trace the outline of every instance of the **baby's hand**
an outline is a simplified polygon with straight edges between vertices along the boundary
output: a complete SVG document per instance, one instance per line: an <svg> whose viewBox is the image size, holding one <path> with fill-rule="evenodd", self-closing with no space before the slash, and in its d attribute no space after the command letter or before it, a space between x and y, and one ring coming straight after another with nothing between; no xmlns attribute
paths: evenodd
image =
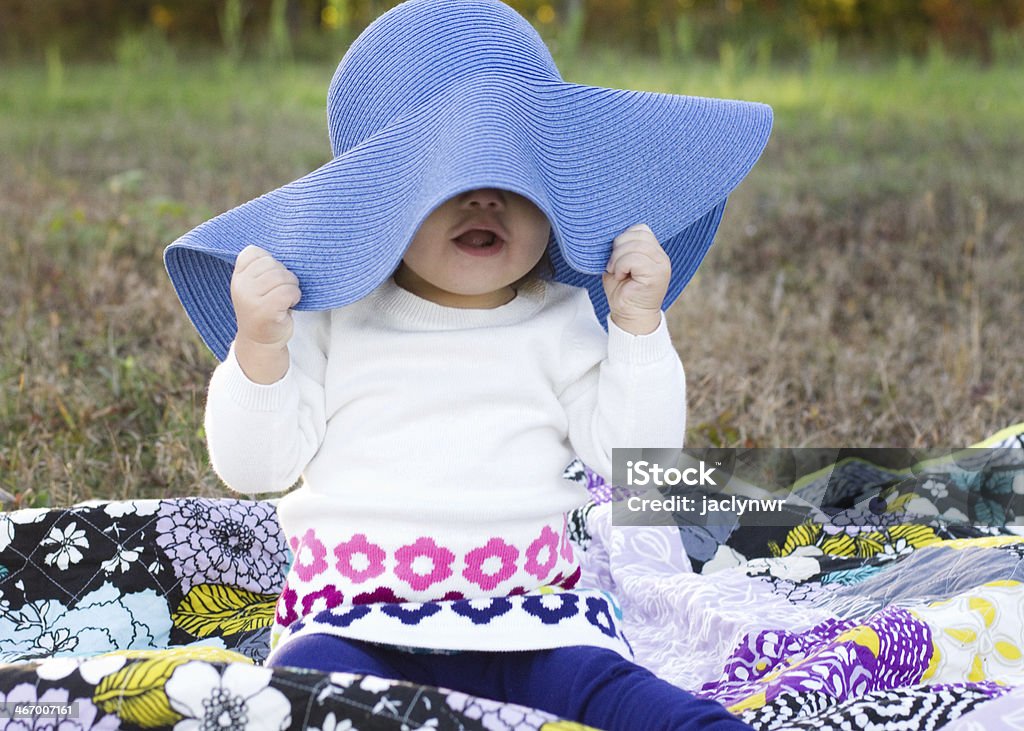
<svg viewBox="0 0 1024 731"><path fill-rule="evenodd" d="M603 283L609 305L611 318L618 327L635 335L649 334L658 328L661 318L661 306L666 295L671 273L671 261L647 224L637 224L629 228L613 240L613 249L603 277Z"/></svg>
<svg viewBox="0 0 1024 731"><path fill-rule="evenodd" d="M293 323L290 308L297 304L301 296L297 277L263 249L250 245L241 251L237 257L231 281L231 295L236 315L238 330L235 342L236 357L248 377L259 383L272 383L280 378L287 369L287 345L293 333Z"/></svg>

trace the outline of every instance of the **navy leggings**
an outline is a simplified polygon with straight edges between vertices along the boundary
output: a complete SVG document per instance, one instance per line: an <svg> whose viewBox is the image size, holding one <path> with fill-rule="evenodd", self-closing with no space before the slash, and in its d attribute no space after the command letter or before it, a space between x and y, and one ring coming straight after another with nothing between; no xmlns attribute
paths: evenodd
<svg viewBox="0 0 1024 731"><path fill-rule="evenodd" d="M588 646L574 646L543 650L502 652L468 651L457 654L416 654L360 641L315 633L290 640L273 659L270 666L295 666L328 672L343 671L447 688L494 700L513 703L545 711L607 731L751 731L751 727L743 723L715 701L700 698L661 679L643 667L626 660L613 650Z"/></svg>

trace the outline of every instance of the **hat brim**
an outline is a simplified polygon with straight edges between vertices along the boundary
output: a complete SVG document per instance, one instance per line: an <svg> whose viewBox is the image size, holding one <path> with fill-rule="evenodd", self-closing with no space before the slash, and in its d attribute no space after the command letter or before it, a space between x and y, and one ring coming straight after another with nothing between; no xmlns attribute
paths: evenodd
<svg viewBox="0 0 1024 731"><path fill-rule="evenodd" d="M249 243L263 247L297 276L302 294L296 310L324 310L346 305L365 296L392 274L423 220L444 201L465 191L486 187L506 189L530 199L549 219L555 244L550 252L558 280L587 288L603 326L608 309L601 281L614 238L634 223L648 223L672 261L673 273L664 306L670 305L686 285L712 244L728 196L757 161L771 132L772 108L757 103L588 86L553 80L491 73L467 78L428 105L418 108L306 175L199 225L165 248L164 264L187 314L212 352L222 361L237 331L229 286L236 256Z"/></svg>

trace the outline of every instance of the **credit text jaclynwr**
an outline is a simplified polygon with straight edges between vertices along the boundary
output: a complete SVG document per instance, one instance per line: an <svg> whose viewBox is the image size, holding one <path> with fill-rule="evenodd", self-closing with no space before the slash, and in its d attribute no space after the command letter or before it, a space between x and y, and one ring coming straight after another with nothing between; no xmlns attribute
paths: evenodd
<svg viewBox="0 0 1024 731"><path fill-rule="evenodd" d="M701 495L699 507L699 515L704 516L710 513L732 513L742 517L747 511L782 511L785 501L781 499L757 499L732 496L717 498ZM675 495L660 499L651 499L632 496L626 500L626 507L632 511L661 511L673 513L689 513L697 511L698 507L696 498L688 496L678 496Z"/></svg>

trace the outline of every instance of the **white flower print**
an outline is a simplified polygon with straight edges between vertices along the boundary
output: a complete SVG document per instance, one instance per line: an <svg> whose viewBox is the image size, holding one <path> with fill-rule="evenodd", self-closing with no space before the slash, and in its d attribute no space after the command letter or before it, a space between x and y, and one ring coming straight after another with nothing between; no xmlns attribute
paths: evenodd
<svg viewBox="0 0 1024 731"><path fill-rule="evenodd" d="M378 701L371 711L375 714L388 713L396 716L401 713L400 709L401 701L392 699L388 696L384 694Z"/></svg>
<svg viewBox="0 0 1024 731"><path fill-rule="evenodd" d="M821 565L816 559L806 556L791 555L777 558L762 558L749 560L745 567L747 575L755 575L766 572L778 579L798 582L803 581L820 571Z"/></svg>
<svg viewBox="0 0 1024 731"><path fill-rule="evenodd" d="M83 679L90 684L97 685L104 677L120 670L125 664L127 660L126 656L111 653L84 660L80 657L58 657L43 659L36 669L37 676L46 680L62 680L74 671L78 670Z"/></svg>
<svg viewBox="0 0 1024 731"><path fill-rule="evenodd" d="M129 549L122 545L119 545L115 554L113 557L101 563L101 567L104 572L108 574L112 574L116 571L126 572L130 568L130 564L138 559L142 548Z"/></svg>
<svg viewBox="0 0 1024 731"><path fill-rule="evenodd" d="M934 499L940 499L948 497L948 491L947 487L943 482L931 479L929 479L922 485L922 489L928 490Z"/></svg>
<svg viewBox="0 0 1024 731"><path fill-rule="evenodd" d="M0 514L0 551L6 550L13 541L15 529L16 525L32 523L42 520L49 511L49 508L27 508L9 512L4 514Z"/></svg>
<svg viewBox="0 0 1024 731"><path fill-rule="evenodd" d="M211 663L192 661L177 667L164 685L171 707L185 717L174 726L175 731L188 731L211 728L246 728L250 721L264 729L286 729L291 723L291 704L283 692L269 686L273 674L270 668L241 664L230 664L220 673Z"/></svg>
<svg viewBox="0 0 1024 731"><path fill-rule="evenodd" d="M75 564L82 560L83 556L81 549L88 549L89 543L84 530L78 529L76 521L72 521L62 530L59 526L54 525L47 536L40 542L42 547L57 545L57 550L47 555L43 562L51 566L55 565L61 570L66 570L70 565Z"/></svg>
<svg viewBox="0 0 1024 731"><path fill-rule="evenodd" d="M899 557L913 552L914 547L903 538L899 538L894 542L885 544L882 550L877 555L878 559L884 561L889 561L894 560Z"/></svg>
<svg viewBox="0 0 1024 731"><path fill-rule="evenodd" d="M354 682L362 677L361 675L352 673L338 671L329 674L329 678L332 683L343 688L349 688ZM330 686L327 686L316 699L322 704L325 698L336 694L336 690Z"/></svg>
<svg viewBox="0 0 1024 731"><path fill-rule="evenodd" d="M25 524L38 522L46 517L50 510L49 508L24 508L8 513L8 517L16 524Z"/></svg>
<svg viewBox="0 0 1024 731"><path fill-rule="evenodd" d="M78 645L78 638L72 635L68 628L59 628L55 630L41 634L38 640L38 646L42 651L44 657L56 654L58 652L73 650Z"/></svg>
<svg viewBox="0 0 1024 731"><path fill-rule="evenodd" d="M934 516L938 515L938 510L932 501L923 497L914 497L905 504L905 509L908 514L919 516Z"/></svg>
<svg viewBox="0 0 1024 731"><path fill-rule="evenodd" d="M366 675L362 680L360 684L361 689L369 692L380 693L387 691L394 685L393 681L376 676Z"/></svg>
<svg viewBox="0 0 1024 731"><path fill-rule="evenodd" d="M701 571L702 574L710 574L718 571L736 567L744 563L745 557L730 547L723 544L718 547L713 558L703 564Z"/></svg>
<svg viewBox="0 0 1024 731"><path fill-rule="evenodd" d="M160 499L143 499L139 500L115 501L104 502L103 509L106 514L113 518L121 517L125 515L133 514L141 516L146 516L155 514L160 506Z"/></svg>
<svg viewBox="0 0 1024 731"><path fill-rule="evenodd" d="M823 556L824 553L820 547L816 545L805 545L803 546L799 546L794 549L790 555L795 556Z"/></svg>
<svg viewBox="0 0 1024 731"><path fill-rule="evenodd" d="M352 724L351 719L343 719L339 722L333 712L329 712L325 718L321 729L310 728L309 731L359 731Z"/></svg>
<svg viewBox="0 0 1024 731"><path fill-rule="evenodd" d="M961 511L955 508L951 508L943 513L941 517L950 522L961 523L970 523L969 518Z"/></svg>

